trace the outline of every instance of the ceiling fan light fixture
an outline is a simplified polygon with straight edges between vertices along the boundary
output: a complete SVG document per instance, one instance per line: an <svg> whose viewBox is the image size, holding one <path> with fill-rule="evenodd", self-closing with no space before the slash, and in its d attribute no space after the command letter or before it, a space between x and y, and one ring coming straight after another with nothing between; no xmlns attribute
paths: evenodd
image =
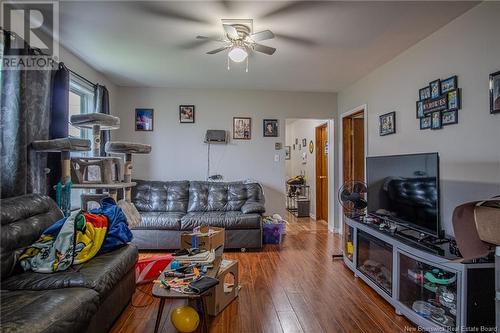
<svg viewBox="0 0 500 333"><path fill-rule="evenodd" d="M243 62L248 57L248 53L246 49L244 47L238 46L236 46L232 48L228 54L229 58L234 62Z"/></svg>

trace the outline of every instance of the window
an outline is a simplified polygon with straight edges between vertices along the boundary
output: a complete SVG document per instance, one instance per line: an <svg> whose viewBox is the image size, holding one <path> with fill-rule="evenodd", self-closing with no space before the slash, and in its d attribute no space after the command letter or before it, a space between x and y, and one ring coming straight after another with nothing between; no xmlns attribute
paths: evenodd
<svg viewBox="0 0 500 333"><path fill-rule="evenodd" d="M76 75L70 72L70 80L69 103L69 119L73 115L94 112L94 87L91 83ZM90 130L81 130L75 127L70 125L69 128L69 135L71 136L83 138L89 138Z"/></svg>
<svg viewBox="0 0 500 333"><path fill-rule="evenodd" d="M70 120L72 115L90 113L94 112L94 86L89 82L70 71L69 104L69 116L68 123ZM69 135L75 137L89 139L91 135L90 129L79 129L69 124ZM81 194L86 192L83 190L73 190L71 194L71 205L73 210L79 209L81 204L80 199ZM88 152L73 152L71 156L88 156Z"/></svg>

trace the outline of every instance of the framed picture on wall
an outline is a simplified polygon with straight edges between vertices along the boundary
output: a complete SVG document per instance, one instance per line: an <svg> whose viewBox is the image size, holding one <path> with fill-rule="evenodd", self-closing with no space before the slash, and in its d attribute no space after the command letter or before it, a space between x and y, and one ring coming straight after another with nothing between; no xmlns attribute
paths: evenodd
<svg viewBox="0 0 500 333"><path fill-rule="evenodd" d="M438 79L429 83L429 88L430 86L431 96L430 96L432 99L437 98L441 95L441 83L440 79Z"/></svg>
<svg viewBox="0 0 500 333"><path fill-rule="evenodd" d="M279 136L278 129L279 131L278 120L276 119L264 119L263 122L263 136L266 137L277 137Z"/></svg>
<svg viewBox="0 0 500 333"><path fill-rule="evenodd" d="M500 113L500 71L490 74L489 79L489 85L490 105L490 112L491 114Z"/></svg>
<svg viewBox="0 0 500 333"><path fill-rule="evenodd" d="M424 102L422 101L417 101L416 104L416 118L423 118L425 116L424 113Z"/></svg>
<svg viewBox="0 0 500 333"><path fill-rule="evenodd" d="M451 77L441 81L441 93L443 94L456 89L458 88L458 81L457 76L453 76Z"/></svg>
<svg viewBox="0 0 500 333"><path fill-rule="evenodd" d="M396 118L395 111L381 115L379 118L379 136L383 136L396 133Z"/></svg>
<svg viewBox="0 0 500 333"><path fill-rule="evenodd" d="M458 111L456 110L448 110L442 112L442 125L444 126L452 124L457 124L458 122Z"/></svg>
<svg viewBox="0 0 500 333"><path fill-rule="evenodd" d="M449 111L458 110L461 108L461 100L460 91L459 89L455 89L455 90L450 91L446 94L448 94L448 106L447 110Z"/></svg>
<svg viewBox="0 0 500 333"><path fill-rule="evenodd" d="M195 121L195 106L193 105L180 105L179 108L179 122L182 123L194 123Z"/></svg>
<svg viewBox="0 0 500 333"><path fill-rule="evenodd" d="M442 116L441 111L436 111L431 113L431 129L438 129L442 128Z"/></svg>
<svg viewBox="0 0 500 333"><path fill-rule="evenodd" d="M306 147L307 145L307 140L308 139L304 138L302 140L302 147Z"/></svg>
<svg viewBox="0 0 500 333"><path fill-rule="evenodd" d="M153 131L154 117L154 109L140 108L136 108L135 111L135 130L138 131Z"/></svg>
<svg viewBox="0 0 500 333"><path fill-rule="evenodd" d="M285 146L285 160L290 160L291 158L291 146Z"/></svg>
<svg viewBox="0 0 500 333"><path fill-rule="evenodd" d="M251 138L251 118L249 117L234 117L233 120L233 139L244 140L250 140Z"/></svg>
<svg viewBox="0 0 500 333"><path fill-rule="evenodd" d="M430 129L431 127L431 117L429 116L425 116L427 117L420 118L420 128L421 130L426 129Z"/></svg>
<svg viewBox="0 0 500 333"><path fill-rule="evenodd" d="M430 86L426 86L428 87L422 88L419 91L419 101L422 101L430 98L431 97L431 93Z"/></svg>

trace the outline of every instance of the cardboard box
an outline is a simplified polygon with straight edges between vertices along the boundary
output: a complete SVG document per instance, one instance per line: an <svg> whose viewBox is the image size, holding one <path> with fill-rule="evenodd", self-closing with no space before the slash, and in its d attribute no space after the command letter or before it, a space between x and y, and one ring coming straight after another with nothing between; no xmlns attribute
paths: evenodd
<svg viewBox="0 0 500 333"><path fill-rule="evenodd" d="M212 316L216 316L238 296L239 291L238 260L226 260L224 259L221 265L217 278L220 281L218 285L213 288L213 292L206 298L207 310L208 314Z"/></svg>
<svg viewBox="0 0 500 333"><path fill-rule="evenodd" d="M197 247L208 251L220 249L221 254L224 247L224 241L225 237L224 232L224 228L201 226L200 229L201 233L204 234L208 233L209 229L217 231L215 233L209 236L191 236L191 232L181 233L180 249L188 249L193 247L193 237L196 237L195 243L197 243Z"/></svg>

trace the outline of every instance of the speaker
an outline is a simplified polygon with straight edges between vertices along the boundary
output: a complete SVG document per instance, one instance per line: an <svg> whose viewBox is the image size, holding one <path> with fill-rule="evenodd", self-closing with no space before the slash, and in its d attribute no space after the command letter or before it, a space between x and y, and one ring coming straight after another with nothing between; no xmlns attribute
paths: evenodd
<svg viewBox="0 0 500 333"><path fill-rule="evenodd" d="M226 131L224 130L207 130L205 138L205 142L208 143L227 143L227 138Z"/></svg>

